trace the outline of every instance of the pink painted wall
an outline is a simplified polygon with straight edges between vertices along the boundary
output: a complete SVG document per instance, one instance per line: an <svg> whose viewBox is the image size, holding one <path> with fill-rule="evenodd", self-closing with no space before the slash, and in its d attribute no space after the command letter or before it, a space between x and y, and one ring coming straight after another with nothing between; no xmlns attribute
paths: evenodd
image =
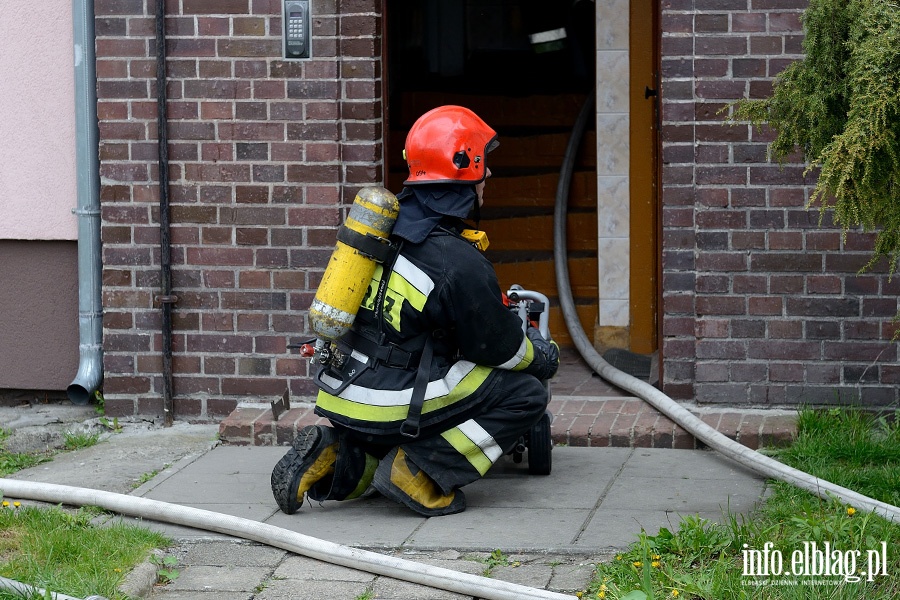
<svg viewBox="0 0 900 600"><path fill-rule="evenodd" d="M74 85L74 60L71 1L67 0L49 0L40 3L22 2L3 2L0 22L0 128L0 239L39 240L73 240L77 238L77 223L72 211L76 203Z"/></svg>

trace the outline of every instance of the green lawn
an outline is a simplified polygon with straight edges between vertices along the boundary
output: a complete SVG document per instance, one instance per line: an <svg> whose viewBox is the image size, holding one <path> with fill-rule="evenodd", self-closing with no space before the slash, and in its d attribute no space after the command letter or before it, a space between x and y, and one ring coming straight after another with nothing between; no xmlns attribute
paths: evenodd
<svg viewBox="0 0 900 600"><path fill-rule="evenodd" d="M169 546L171 542L160 534L132 525L118 523L99 525L95 523L103 513L96 509L83 508L76 511L66 511L60 508L41 508L22 506L4 499L0 504L0 576L52 591L80 598L98 594L112 600L124 598L117 589L127 573L147 557L151 549ZM21 594L0 590L0 600L22 600Z"/></svg>

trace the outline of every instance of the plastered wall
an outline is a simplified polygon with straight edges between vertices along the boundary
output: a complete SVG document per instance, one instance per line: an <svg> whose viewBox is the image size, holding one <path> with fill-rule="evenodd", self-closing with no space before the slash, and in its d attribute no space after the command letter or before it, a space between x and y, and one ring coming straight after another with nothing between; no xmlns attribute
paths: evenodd
<svg viewBox="0 0 900 600"><path fill-rule="evenodd" d="M76 206L74 86L73 63L74 59L71 3L66 0L50 0L38 4L3 0L0 4L0 112L0 201L0 239L17 240L74 240L77 236L76 217L70 212Z"/></svg>

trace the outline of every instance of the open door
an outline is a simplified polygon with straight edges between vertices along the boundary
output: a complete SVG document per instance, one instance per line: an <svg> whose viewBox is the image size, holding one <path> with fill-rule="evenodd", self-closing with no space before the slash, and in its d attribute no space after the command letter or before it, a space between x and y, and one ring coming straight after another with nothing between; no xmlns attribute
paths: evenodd
<svg viewBox="0 0 900 600"><path fill-rule="evenodd" d="M560 345L572 345L559 309L553 261L553 213L560 168L574 121L594 82L595 29L594 3L590 1L551 3L528 0L470 0L455 2L436 0L385 0L386 69L386 155L387 187L398 193L408 173L401 155L407 130L422 113L442 104L458 104L472 109L499 133L500 145L487 160L493 175L486 187L480 225L491 241L486 256L493 262L503 289L515 284L544 293L551 299L551 333ZM597 318L597 270L596 139L593 122L584 137L573 178L567 224L570 277L579 314L586 331L592 331Z"/></svg>
<svg viewBox="0 0 900 600"><path fill-rule="evenodd" d="M658 89L659 57L658 4L653 0L631 0L629 33L630 77L630 97L629 101L630 121L630 233L631 245L630 294L630 350L647 356L658 349L658 318L660 291L660 230L658 186L659 156L658 115L659 97Z"/></svg>

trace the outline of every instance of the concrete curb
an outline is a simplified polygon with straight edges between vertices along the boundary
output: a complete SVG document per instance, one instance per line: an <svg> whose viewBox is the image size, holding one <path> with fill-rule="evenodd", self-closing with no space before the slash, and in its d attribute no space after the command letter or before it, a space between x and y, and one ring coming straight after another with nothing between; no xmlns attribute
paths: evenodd
<svg viewBox="0 0 900 600"><path fill-rule="evenodd" d="M160 550L153 550L145 561L139 564L127 574L122 584L118 587L118 591L125 596L129 598L145 598L149 596L157 582L159 577L158 572L159 567L157 563L153 562L153 557L160 559L166 554Z"/></svg>

